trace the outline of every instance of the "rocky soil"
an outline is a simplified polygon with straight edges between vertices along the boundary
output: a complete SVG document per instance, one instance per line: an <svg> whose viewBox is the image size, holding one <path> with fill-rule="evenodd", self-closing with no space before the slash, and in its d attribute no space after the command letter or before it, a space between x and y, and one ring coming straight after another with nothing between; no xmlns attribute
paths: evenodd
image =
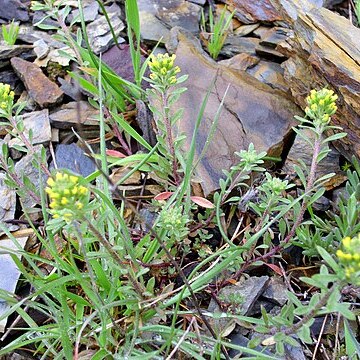
<svg viewBox="0 0 360 360"><path fill-rule="evenodd" d="M205 49L206 34L200 32L201 12L214 5L214 1L198 0L138 0L141 22L142 44L145 56L159 41L158 52L176 53L176 63L189 78L186 84L188 91L181 97L179 107L184 107L184 115L179 127L188 137L188 147L196 118L208 89L213 85L197 140L198 154L202 150L215 113L224 97L224 107L215 133L207 153L198 167L199 194L207 196L216 190L224 169L229 169L234 162L234 152L246 148L252 142L258 151L265 151L271 156L281 158L281 165L277 170L291 177L292 166L299 158L308 163L313 151L291 130L296 123L293 115L301 115L309 89L327 87L334 90L339 97L339 110L334 118L334 123L342 127L348 136L332 145L331 156L320 166L321 174L336 172L335 180L328 183L327 194L318 204L322 211L329 209L336 195L346 180L342 165L354 155L360 158L360 29L349 21L350 1L294 0L224 0L215 5L220 12L225 3L230 11L235 10L230 33L217 61L212 60ZM96 151L98 142L98 111L87 102L87 93L79 88L67 72L76 69L76 65L65 53L75 56L73 51L53 37L54 30L42 30L36 25L48 14L31 11L29 0L0 0L0 24L6 24L13 19L21 26L15 46L0 42L0 82L10 84L19 100L27 102L24 112L25 134L31 129L36 152L46 148L49 169L65 167L86 177L95 170L93 162L84 154L73 131L81 124L82 133ZM133 77L126 27L123 1L105 1L105 6L119 45L116 46L105 16L95 0L83 0L86 29L93 52L125 79L132 81ZM248 316L259 310L260 301L276 303L280 308L285 300L282 296L285 286L280 278L263 276L252 278L230 290L248 299L241 313ZM4 182L4 173L0 171L0 221L5 222L11 231L17 232L25 245L27 234L17 221L22 219L15 193ZM8 134L2 125L0 143L7 143L18 174L26 174L36 187L39 183L38 170L33 167L31 153L25 156L15 149L19 141ZM9 291L14 291L19 274L7 255L0 255L0 268L7 267L8 272L0 274L0 287ZM139 108L128 108L128 120L144 131L150 120L135 114ZM20 206L32 210L35 222L39 217L36 200L30 198ZM66 21L68 25L78 14L77 1L67 0L72 9ZM304 351L289 348L289 359L306 359ZM124 150L116 141L116 134L109 133L109 147ZM243 345L248 341L239 331L234 331L234 340ZM59 26L51 17L42 22L50 27ZM140 191L135 185L131 184L135 193ZM161 190L152 188L153 196ZM214 310L216 304L210 304L210 309ZM6 330L4 321L0 331Z"/></svg>

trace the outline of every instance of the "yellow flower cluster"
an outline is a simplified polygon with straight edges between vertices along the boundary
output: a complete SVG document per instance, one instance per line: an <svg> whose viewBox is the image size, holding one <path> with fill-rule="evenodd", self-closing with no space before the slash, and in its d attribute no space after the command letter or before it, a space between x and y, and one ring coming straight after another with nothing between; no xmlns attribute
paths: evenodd
<svg viewBox="0 0 360 360"><path fill-rule="evenodd" d="M68 222L75 218L77 212L83 209L88 202L88 197L89 191L85 186L79 185L80 178L76 176L58 172L53 179L51 176L47 181L46 193L49 195L50 201L49 208L50 206L53 218L61 218Z"/></svg>
<svg viewBox="0 0 360 360"><path fill-rule="evenodd" d="M330 117L337 111L336 101L338 97L333 91L325 88L319 90L311 90L310 94L306 100L308 105L305 110L306 115L312 120L317 121L321 124L327 125L330 121Z"/></svg>
<svg viewBox="0 0 360 360"><path fill-rule="evenodd" d="M13 106L14 97L14 93L15 92L11 91L10 86L9 84L0 83L0 109L3 110L7 111L11 111L11 110Z"/></svg>
<svg viewBox="0 0 360 360"><path fill-rule="evenodd" d="M358 278L360 274L360 233L355 238L345 237L342 241L342 249L337 250L336 254L340 262L345 268L345 274L348 279L354 281L359 284L360 279ZM354 279L355 276L358 279Z"/></svg>
<svg viewBox="0 0 360 360"><path fill-rule="evenodd" d="M164 86L169 86L177 83L176 73L177 74L181 71L178 66L174 66L174 62L177 55L170 55L166 53L167 54L150 55L149 67L151 71L150 78L157 84Z"/></svg>

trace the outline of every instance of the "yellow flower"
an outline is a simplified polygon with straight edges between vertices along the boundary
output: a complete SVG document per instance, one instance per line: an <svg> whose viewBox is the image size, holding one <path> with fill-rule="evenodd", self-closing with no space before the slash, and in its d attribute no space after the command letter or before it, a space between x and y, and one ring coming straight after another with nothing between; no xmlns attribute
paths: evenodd
<svg viewBox="0 0 360 360"><path fill-rule="evenodd" d="M49 206L54 219L59 218L69 222L76 218L77 214L89 203L89 190L84 186L80 184L80 177L61 172L57 172L54 177L50 177L47 181L48 186L45 190L49 197L50 201Z"/></svg>
<svg viewBox="0 0 360 360"><path fill-rule="evenodd" d="M9 84L0 83L0 109L2 110L0 114L0 117L4 117L7 118L11 116L14 104L14 98L15 94L14 93L11 89Z"/></svg>
<svg viewBox="0 0 360 360"><path fill-rule="evenodd" d="M337 250L336 255L338 258L344 269L347 280L355 285L360 285L360 276L359 278L360 272L360 232L358 235L352 238L346 236L342 241L341 245L342 249Z"/></svg>
<svg viewBox="0 0 360 360"><path fill-rule="evenodd" d="M150 55L149 63L148 64L151 71L150 78L155 84L160 85L166 88L177 83L176 74L180 72L180 68L178 66L174 66L174 62L176 58L174 54L170 56L166 53L167 54Z"/></svg>
<svg viewBox="0 0 360 360"><path fill-rule="evenodd" d="M305 112L308 117L313 120L315 125L325 125L329 123L333 114L337 111L337 107L335 102L338 98L334 91L324 88L320 90L311 90L309 95L306 100L308 106L305 108Z"/></svg>

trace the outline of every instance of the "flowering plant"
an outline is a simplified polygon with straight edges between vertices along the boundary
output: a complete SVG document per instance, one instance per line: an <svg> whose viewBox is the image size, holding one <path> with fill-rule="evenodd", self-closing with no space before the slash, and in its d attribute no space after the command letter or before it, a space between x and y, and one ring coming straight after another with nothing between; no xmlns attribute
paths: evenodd
<svg viewBox="0 0 360 360"><path fill-rule="evenodd" d="M308 117L314 121L315 125L319 124L319 125L323 124L325 125L329 124L331 117L337 110L336 101L338 97L334 92L334 91L324 88L318 91L314 89L310 91L310 95L305 99L308 105L305 109L305 112Z"/></svg>
<svg viewBox="0 0 360 360"><path fill-rule="evenodd" d="M354 285L360 285L360 279L359 277L360 273L360 232L358 235L352 238L346 236L342 241L341 245L341 249L337 250L336 254L342 267L344 268L347 281Z"/></svg>
<svg viewBox="0 0 360 360"><path fill-rule="evenodd" d="M159 165L157 171L158 175L162 178L168 178L170 174L177 185L180 183L178 164L179 150L183 139L174 132L176 122L180 120L183 111L174 112L173 109L175 103L186 88L173 87L187 80L186 74L178 78L177 74L181 71L179 66L175 66L176 55L162 54L155 55L150 55L149 66L151 72L149 81L151 85L152 89L147 91L151 102L150 108L154 115L156 126L156 134L158 142L159 153L162 155L159 159Z"/></svg>
<svg viewBox="0 0 360 360"><path fill-rule="evenodd" d="M78 176L70 175L66 173L58 172L54 177L50 177L47 181L48 186L45 190L51 201L49 205L51 213L55 219L62 219L69 223L74 219L75 219L78 212L83 210L89 202L89 190L84 186L80 184L80 179Z"/></svg>
<svg viewBox="0 0 360 360"><path fill-rule="evenodd" d="M150 78L155 84L161 85L165 88L169 88L172 84L173 85L177 83L176 73L177 75L181 71L179 66L174 66L174 62L177 56L174 54L170 56L166 53L167 54L158 54L157 56L153 55L150 56L149 67L151 71Z"/></svg>
<svg viewBox="0 0 360 360"><path fill-rule="evenodd" d="M11 89L9 84L0 83L0 117L7 118L11 116L14 105L14 91L11 91Z"/></svg>

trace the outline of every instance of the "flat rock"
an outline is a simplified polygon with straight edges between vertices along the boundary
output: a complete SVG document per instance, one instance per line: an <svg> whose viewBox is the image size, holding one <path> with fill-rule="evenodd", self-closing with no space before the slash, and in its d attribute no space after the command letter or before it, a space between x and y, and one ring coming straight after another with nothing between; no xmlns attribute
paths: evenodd
<svg viewBox="0 0 360 360"><path fill-rule="evenodd" d="M65 46L65 44L56 40L53 39L48 33L44 31L36 30L33 26L26 24L22 24L19 29L18 40L20 40L24 42L32 45L35 41L39 40L43 40L44 41L50 46L53 48L60 48Z"/></svg>
<svg viewBox="0 0 360 360"><path fill-rule="evenodd" d="M5 184L6 174L2 172L0 172L0 222L2 222L8 220L14 219L14 216L16 208L16 192Z"/></svg>
<svg viewBox="0 0 360 360"><path fill-rule="evenodd" d="M207 0L187 0L190 2L198 5L203 5L201 6L205 5L206 1Z"/></svg>
<svg viewBox="0 0 360 360"><path fill-rule="evenodd" d="M49 117L49 112L47 108L42 110L24 114L23 117L24 129L24 133L25 137L29 140L29 132L32 131L32 145L41 144L48 144L51 140L51 131ZM9 141L9 147L13 147L15 145L24 145L19 138L14 138Z"/></svg>
<svg viewBox="0 0 360 360"><path fill-rule="evenodd" d="M262 60L253 67L247 69L247 73L253 76L260 81L272 87L272 88L280 90L286 93L290 92L289 91L289 87L287 83L284 78L284 71L280 64L273 62Z"/></svg>
<svg viewBox="0 0 360 360"><path fill-rule="evenodd" d="M64 67L69 65L71 61L71 56L75 57L76 55L73 49L70 48L66 46L65 47L58 49L50 49L50 50L46 56L42 58L37 58L34 62L34 64L40 67L47 67L49 63L49 62L56 63ZM68 55L63 55L63 53L65 53Z"/></svg>
<svg viewBox="0 0 360 360"><path fill-rule="evenodd" d="M193 33L199 33L199 24L201 13L201 6L182 0L138 0L141 34L142 39L151 42L166 42L168 38L170 29L175 26L179 26Z"/></svg>
<svg viewBox="0 0 360 360"><path fill-rule="evenodd" d="M85 155L83 150L74 143L69 145L65 144L59 144L56 149L55 156L57 168L62 169L67 169L75 173L86 177L95 171L95 165L91 159ZM51 162L50 169L54 169L54 161Z"/></svg>
<svg viewBox="0 0 360 360"><path fill-rule="evenodd" d="M5 83L10 85L11 87L11 89L16 89L15 88L18 84L20 82L14 71L10 70L3 70L5 71L0 71L0 83Z"/></svg>
<svg viewBox="0 0 360 360"><path fill-rule="evenodd" d="M243 25L239 26L234 32L235 35L240 36L245 36L252 33L253 32L260 26L260 23L255 23L257 24L253 24Z"/></svg>
<svg viewBox="0 0 360 360"><path fill-rule="evenodd" d="M0 43L0 59L1 61L9 59L20 55L24 53L30 53L31 56L33 53L33 46L31 45L1 45Z"/></svg>
<svg viewBox="0 0 360 360"><path fill-rule="evenodd" d="M2 9L2 11L0 11L0 18L7 20L10 20L21 21L25 22L29 20L29 16L27 6L24 4L19 0L0 0L0 9Z"/></svg>
<svg viewBox="0 0 360 360"><path fill-rule="evenodd" d="M0 279L0 289L11 293L15 293L16 286L21 273L13 259L11 254L15 254L20 259L21 257L20 252L25 246L27 240L27 236L23 238L18 238L17 240L19 247L14 243L15 242L11 239L0 240L0 266L1 270ZM0 298L0 316L10 308L6 301ZM4 332L7 320L7 318L0 320L0 333Z"/></svg>
<svg viewBox="0 0 360 360"><path fill-rule="evenodd" d="M15 165L15 173L21 178L25 175L33 186L33 188L37 190L40 189L40 184L39 169L33 165L34 157L32 154L27 154L19 161ZM37 204L35 200L30 196L22 198L22 207L27 209L31 208ZM35 145L34 148L36 154L40 158L43 147L42 145ZM42 173L42 183L45 184L46 179L46 175Z"/></svg>
<svg viewBox="0 0 360 360"><path fill-rule="evenodd" d="M289 83L293 97L302 108L306 107L305 99L311 88L319 89L325 86L334 90L339 97L337 113L332 118L332 124L341 126L349 135L334 144L349 160L354 153L360 158L360 29L355 27L345 18L324 8L315 7L309 0L294 0L290 3L285 0L271 0L273 4L286 20L294 31L294 36L277 46L277 50L282 52L290 59L283 63L285 80Z"/></svg>
<svg viewBox="0 0 360 360"><path fill-rule="evenodd" d="M46 107L57 104L62 100L63 96L63 92L58 86L58 85L48 79L37 65L17 57L11 59L11 64L17 74L23 82L27 90L30 97L41 107Z"/></svg>
<svg viewBox="0 0 360 360"><path fill-rule="evenodd" d="M299 165L299 160L302 160L310 169L313 151L307 142L300 136L296 135L295 140L289 152L283 168L284 171L288 174L294 174L294 165ZM318 165L316 174L317 178L330 173L338 173L341 171L340 164L340 154L336 149L332 148L330 152L326 158L321 161ZM305 136L313 140L315 140L313 131L302 129Z"/></svg>
<svg viewBox="0 0 360 360"><path fill-rule="evenodd" d="M282 53L278 51L273 48L268 46L258 45L257 45L255 49L257 55L261 56L263 58L278 62L283 62L285 59L286 61L286 56Z"/></svg>
<svg viewBox="0 0 360 360"><path fill-rule="evenodd" d="M237 307L237 313L241 315L245 315L251 310L259 296L263 293L267 286L270 280L269 276L263 276L259 277L251 277L245 280L234 285L227 286L220 290L218 297L225 303L232 297L237 296L239 300L239 303ZM215 312L218 307L217 303L213 300L211 300L208 311Z"/></svg>
<svg viewBox="0 0 360 360"><path fill-rule="evenodd" d="M32 23L35 27L36 26L41 23L41 25L45 25L49 27L56 28L59 26L56 20L51 17L47 16L49 14L45 11L40 11L40 10L34 12L32 18Z"/></svg>
<svg viewBox="0 0 360 360"><path fill-rule="evenodd" d="M61 129L69 129L79 124L90 126L88 125L99 126L99 121L98 119L99 115L99 111L91 106L87 101L80 101L78 106L77 102L71 102L67 104L62 105L59 109L50 114L50 121L52 126Z"/></svg>
<svg viewBox="0 0 360 360"><path fill-rule="evenodd" d="M246 148L252 142L258 151L266 151L271 156L279 156L282 152L284 141L291 131L291 127L295 124L294 115L300 114L298 107L291 102L284 94L259 81L243 71L234 71L225 66L216 63L202 50L198 40L191 38L182 31L178 28L171 30L178 40L176 64L181 68L182 74L188 74L189 78L185 84L188 89L180 98L177 107L184 108L183 119L178 123L179 131L187 135L185 152L191 141L196 117L200 110L201 104L213 81L215 82L207 104L197 137L197 156L201 153L204 146L216 113L219 107L228 86L229 88L215 133L205 155L198 166L197 171L198 176L202 181L202 186L206 195L217 189L219 179L223 177L223 169L228 170L234 163L238 161L234 153Z"/></svg>
<svg viewBox="0 0 360 360"><path fill-rule="evenodd" d="M126 44L122 44L120 47L114 46L107 51L102 54L102 60L118 74L122 78L133 83L134 79L134 73L130 49L130 46ZM141 64L143 64L145 60L145 57L141 55ZM149 76L148 69L145 73L145 76ZM148 84L144 82L145 88Z"/></svg>
<svg viewBox="0 0 360 360"><path fill-rule="evenodd" d="M231 57L238 54L243 53L254 55L256 55L256 48L259 44L259 39L255 38L238 36L234 35L231 35L226 38L224 45L219 53L224 56Z"/></svg>
<svg viewBox="0 0 360 360"><path fill-rule="evenodd" d="M108 23L105 16L99 16L96 20L90 23L87 27L87 32L89 39L89 41L95 54L98 54L107 50L114 44L114 40ZM120 12L110 12L108 14L110 23L112 24L113 30L116 37L119 37L121 31L126 27L120 18ZM124 42L124 39L118 39L118 42Z"/></svg>
<svg viewBox="0 0 360 360"><path fill-rule="evenodd" d="M98 14L99 8L99 4L95 1L93 1L88 4L84 5L83 9L82 9L85 23L86 22L90 22L95 20ZM70 13L68 17L69 21L73 21L76 17L78 17L80 12L77 8ZM75 22L81 22L80 16Z"/></svg>
<svg viewBox="0 0 360 360"><path fill-rule="evenodd" d="M220 61L218 63L231 69L239 71L245 71L250 68L252 68L261 61L259 57L249 54L245 53L241 53L234 56L229 59Z"/></svg>
<svg viewBox="0 0 360 360"><path fill-rule="evenodd" d="M48 54L50 50L49 46L48 45L43 39L40 39L34 42L34 51L38 59L40 59L40 60L46 57Z"/></svg>
<svg viewBox="0 0 360 360"><path fill-rule="evenodd" d="M234 331L229 337L231 344L244 347L245 348L249 347L249 343L250 339L249 339L243 335L242 335L240 331ZM259 345L253 349L261 353L267 355L271 356L274 355L263 346ZM229 355L231 359L236 359L242 353L238 350L233 349L229 349L228 355ZM284 358L286 357L280 357L280 356L276 358L279 360L289 360Z"/></svg>
<svg viewBox="0 0 360 360"><path fill-rule="evenodd" d="M246 315L251 311L259 297L266 288L269 281L269 276L262 276L260 277L252 277L236 284L225 287L220 290L218 294L218 298L223 306L220 308L219 304L213 299L211 299L208 309L209 313L218 314L228 311L232 312L236 310L237 315ZM227 317L225 316L217 317L219 316L212 317L208 317L208 320L217 333L221 333L223 337L227 335L235 328L235 324L234 320Z"/></svg>
<svg viewBox="0 0 360 360"><path fill-rule="evenodd" d="M262 297L270 301L275 303L280 306L283 306L288 300L287 293L287 288L283 280L279 277L275 277L275 276L270 278L268 285L263 293L262 292Z"/></svg>
<svg viewBox="0 0 360 360"><path fill-rule="evenodd" d="M259 0L255 1L243 0L221 0L224 2L230 7L230 10L235 9L235 17L239 19L242 23L247 24L259 22L272 22L282 20L281 16L273 5L272 6L271 0Z"/></svg>
<svg viewBox="0 0 360 360"><path fill-rule="evenodd" d="M256 28L253 32L254 33L252 34L261 39L268 33L268 31L272 29L272 28L268 26L260 25L260 26Z"/></svg>
<svg viewBox="0 0 360 360"><path fill-rule="evenodd" d="M279 27L274 27L265 32L261 38L260 45L271 47L275 49L277 45L281 42L285 40L290 36L293 36L293 32L291 29Z"/></svg>

